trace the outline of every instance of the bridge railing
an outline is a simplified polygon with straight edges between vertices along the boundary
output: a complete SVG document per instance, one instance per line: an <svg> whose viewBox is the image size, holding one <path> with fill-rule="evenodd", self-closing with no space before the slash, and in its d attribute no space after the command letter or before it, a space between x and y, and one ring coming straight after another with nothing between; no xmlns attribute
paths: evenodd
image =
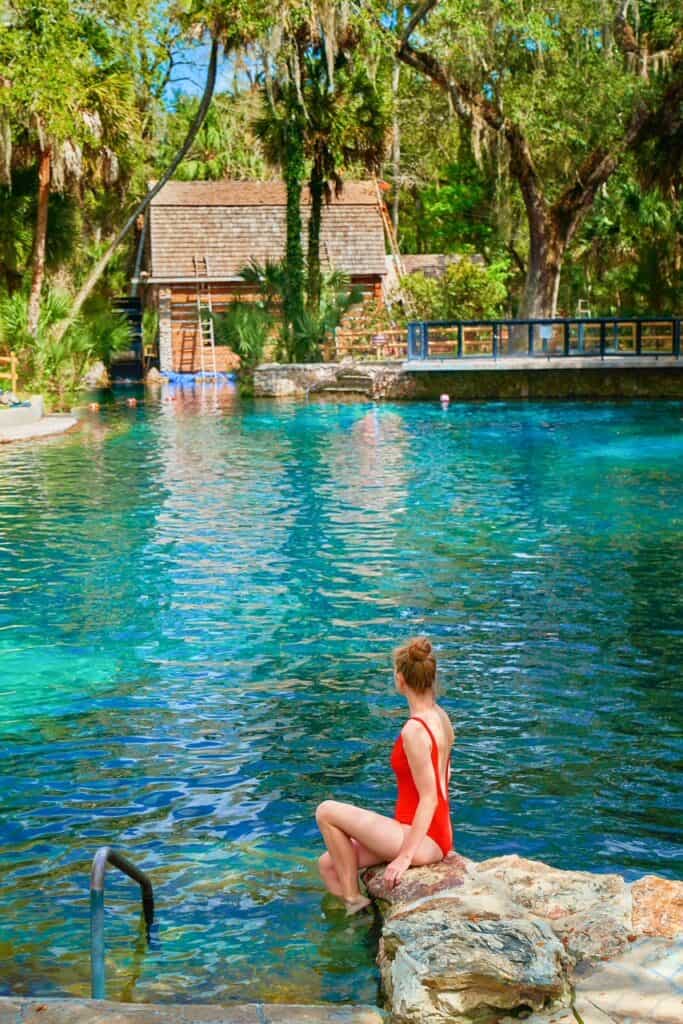
<svg viewBox="0 0 683 1024"><path fill-rule="evenodd" d="M683 317L642 318L581 318L415 321L408 324L408 360L476 358L497 358L517 356L550 358L574 356L615 357L658 355L680 358Z"/></svg>

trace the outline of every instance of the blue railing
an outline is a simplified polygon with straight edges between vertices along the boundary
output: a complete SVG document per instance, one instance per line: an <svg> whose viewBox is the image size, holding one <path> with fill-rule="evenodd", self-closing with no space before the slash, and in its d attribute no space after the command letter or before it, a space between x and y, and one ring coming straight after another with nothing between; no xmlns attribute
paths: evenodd
<svg viewBox="0 0 683 1024"><path fill-rule="evenodd" d="M683 318L678 317L638 318L575 318L415 321L408 324L408 360L479 358L501 358L510 356L543 357L594 356L602 358L617 356L673 356L680 359Z"/></svg>

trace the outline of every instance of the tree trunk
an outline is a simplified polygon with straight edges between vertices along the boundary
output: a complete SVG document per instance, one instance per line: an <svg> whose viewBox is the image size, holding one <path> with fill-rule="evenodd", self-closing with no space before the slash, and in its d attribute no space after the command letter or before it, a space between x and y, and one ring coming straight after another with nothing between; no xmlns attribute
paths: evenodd
<svg viewBox="0 0 683 1024"><path fill-rule="evenodd" d="M326 182L322 178L314 162L309 181L310 199L311 204L308 228L307 275L307 308L314 316L320 312L320 303L322 279L320 251L322 213Z"/></svg>
<svg viewBox="0 0 683 1024"><path fill-rule="evenodd" d="M93 290L103 273L117 248L126 237L140 215L144 213L153 199L172 176L191 146L203 123L211 103L215 85L219 43L213 38L206 81L200 104L183 143L169 166L157 183L150 189L133 211L123 226L114 238L101 258L96 264L77 294L68 317L59 325L55 332L56 341L60 341L76 319L83 305Z"/></svg>
<svg viewBox="0 0 683 1024"><path fill-rule="evenodd" d="M401 64L395 59L392 76L393 116L391 154L393 183L394 191L393 190L391 217L395 236L398 238L400 201L400 162L401 152L400 123L398 113L398 102Z"/></svg>
<svg viewBox="0 0 683 1024"><path fill-rule="evenodd" d="M51 165L51 148L49 144L45 149L40 149L38 179L38 195L37 214L32 257L32 278L28 306L28 333L35 338L37 334L40 314L40 300L45 271L45 261Z"/></svg>
<svg viewBox="0 0 683 1024"><path fill-rule="evenodd" d="M566 244L547 223L542 231L538 225L532 224L529 258L524 290L519 311L519 318L551 318L556 316L559 285Z"/></svg>
<svg viewBox="0 0 683 1024"><path fill-rule="evenodd" d="M304 260L301 234L302 230L301 199L305 171L304 132L302 115L295 95L289 97L289 112L284 169L286 192L286 216L285 293L283 297L284 326L289 359L295 359L300 357L297 335L304 315Z"/></svg>

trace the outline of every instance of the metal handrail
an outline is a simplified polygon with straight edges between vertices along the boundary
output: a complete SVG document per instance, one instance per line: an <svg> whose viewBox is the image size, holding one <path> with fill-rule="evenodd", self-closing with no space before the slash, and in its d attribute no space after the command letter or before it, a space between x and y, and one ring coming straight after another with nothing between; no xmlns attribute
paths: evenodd
<svg viewBox="0 0 683 1024"><path fill-rule="evenodd" d="M93 858L90 881L91 967L91 998L96 999L105 999L105 958L104 935L104 881L108 863L116 867L141 886L142 907L146 928L146 937L149 942L151 924L154 918L154 901L152 884L148 876L124 856L112 848L106 846L98 849Z"/></svg>

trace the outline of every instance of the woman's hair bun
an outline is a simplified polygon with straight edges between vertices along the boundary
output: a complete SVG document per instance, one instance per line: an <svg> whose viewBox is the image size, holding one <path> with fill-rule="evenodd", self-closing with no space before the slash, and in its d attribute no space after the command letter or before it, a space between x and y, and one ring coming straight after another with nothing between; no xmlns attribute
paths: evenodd
<svg viewBox="0 0 683 1024"><path fill-rule="evenodd" d="M422 662L430 657L432 650L432 646L429 640L425 637L418 637L410 642L408 649L409 657L414 661Z"/></svg>

